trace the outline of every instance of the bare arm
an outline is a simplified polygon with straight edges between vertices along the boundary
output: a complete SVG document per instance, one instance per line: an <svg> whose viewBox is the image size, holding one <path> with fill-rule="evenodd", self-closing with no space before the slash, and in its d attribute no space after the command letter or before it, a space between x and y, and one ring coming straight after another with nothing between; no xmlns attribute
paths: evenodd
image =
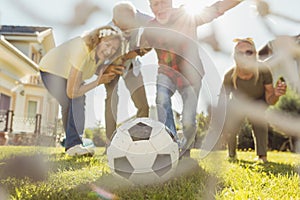
<svg viewBox="0 0 300 200"><path fill-rule="evenodd" d="M68 78L67 85L67 94L69 98L76 98L82 96L87 92L101 84L110 82L115 76L115 74L111 73L105 74L104 76L102 69L100 72L97 79L87 84L84 84L83 80L82 82L82 72L72 67Z"/></svg>
<svg viewBox="0 0 300 200"><path fill-rule="evenodd" d="M217 12L221 13L219 14L224 14L226 11L231 9L239 4L242 0L222 0L224 1L219 1L212 5L213 6L215 6L217 10Z"/></svg>
<svg viewBox="0 0 300 200"><path fill-rule="evenodd" d="M223 1L219 1L208 7L203 10L204 11L200 14L196 16L196 20L197 26L199 26L203 24L208 23L212 21L225 13L226 11L231 9L238 5L242 0L221 0Z"/></svg>
<svg viewBox="0 0 300 200"><path fill-rule="evenodd" d="M282 82L279 80L275 88L274 88L272 84L269 84L265 85L265 98L266 102L270 105L273 105L280 99L278 98L286 93L286 84Z"/></svg>

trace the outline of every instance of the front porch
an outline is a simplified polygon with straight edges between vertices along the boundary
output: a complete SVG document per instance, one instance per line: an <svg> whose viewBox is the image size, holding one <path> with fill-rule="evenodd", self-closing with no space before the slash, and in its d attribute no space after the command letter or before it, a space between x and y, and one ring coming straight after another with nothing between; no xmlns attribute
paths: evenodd
<svg viewBox="0 0 300 200"><path fill-rule="evenodd" d="M64 132L61 120L56 120L52 123L48 122L48 123L42 126L42 115L37 113L35 117L14 117L14 110L0 110L0 145L15 145L28 146L32 145L49 146L58 146L59 142L64 135Z"/></svg>

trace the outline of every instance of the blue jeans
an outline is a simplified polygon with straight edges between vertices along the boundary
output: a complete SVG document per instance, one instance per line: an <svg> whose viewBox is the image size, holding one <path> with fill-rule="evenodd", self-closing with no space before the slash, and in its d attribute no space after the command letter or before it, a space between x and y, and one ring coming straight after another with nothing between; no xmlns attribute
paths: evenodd
<svg viewBox="0 0 300 200"><path fill-rule="evenodd" d="M169 77L161 73L159 73L157 77L157 95L156 100L157 108L158 120L163 123L171 130L172 134L176 136L177 134L173 113L172 106L171 98L174 94L177 89L182 98L183 103L182 120L183 133L187 140L187 142L184 148L186 149L190 149L195 139L196 133L196 113L198 101L199 88L201 87L201 81L200 79L199 84L196 88L189 86L182 88L177 88L176 86Z"/></svg>
<svg viewBox="0 0 300 200"><path fill-rule="evenodd" d="M69 149L69 148L82 143L82 137L84 129L85 117L85 95L77 98L71 99L67 96L66 90L67 86L67 79L57 76L53 74L41 71L41 77L44 84L50 94L57 100L61 107L62 118L64 129L66 133L65 150Z"/></svg>

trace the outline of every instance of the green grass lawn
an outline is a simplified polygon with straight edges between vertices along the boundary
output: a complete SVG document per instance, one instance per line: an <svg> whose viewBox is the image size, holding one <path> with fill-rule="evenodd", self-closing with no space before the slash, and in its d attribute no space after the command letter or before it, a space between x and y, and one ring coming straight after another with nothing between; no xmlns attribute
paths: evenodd
<svg viewBox="0 0 300 200"><path fill-rule="evenodd" d="M265 164L254 162L255 152L238 152L239 160L232 162L226 161L226 152L222 151L214 152L203 158L202 157L199 150L192 150L192 159L183 159L179 162L176 173L176 176L167 182L155 185L141 186L132 186L125 181L116 178L110 174L106 156L101 156L104 150L103 148L97 148L95 157L86 157L74 158L66 156L62 148L25 147L4 146L0 148L0 199L19 199L21 200L32 199L40 200L49 199L83 200L88 199L105 199L105 195L104 191L111 193L115 199L126 199L130 200L137 199L154 199L161 200L168 199L172 200L181 199L239 199L243 200L248 199L300 199L299 174L298 175L300 155L286 152L268 152L269 163Z"/></svg>

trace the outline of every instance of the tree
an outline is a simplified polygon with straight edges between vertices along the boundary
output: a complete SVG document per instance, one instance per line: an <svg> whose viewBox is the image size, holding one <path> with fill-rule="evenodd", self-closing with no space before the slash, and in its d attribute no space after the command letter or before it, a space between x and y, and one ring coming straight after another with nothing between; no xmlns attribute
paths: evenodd
<svg viewBox="0 0 300 200"><path fill-rule="evenodd" d="M291 117L291 118L300 116L300 96L296 91L289 89L288 88L286 95L282 96L276 105L272 108L270 109L276 109L282 111L284 111L287 115ZM278 137L282 137L276 140L283 141L283 142L280 146L279 150L288 150L295 151L295 145L297 138L288 136L287 135L284 131L280 131L275 128L277 127L273 127L274 131L273 132L277 138ZM278 143L274 142L274 147L279 145ZM284 138L284 140L281 139Z"/></svg>
<svg viewBox="0 0 300 200"><path fill-rule="evenodd" d="M254 141L252 133L253 132L252 125L247 121L249 120L245 120L245 121L241 127L238 134L238 149L246 150L250 149L254 149Z"/></svg>
<svg viewBox="0 0 300 200"><path fill-rule="evenodd" d="M99 120L96 124L96 127L91 129L85 129L85 137L91 139L92 139L93 142L95 146L101 146L101 147L105 146L106 136L105 131L105 129Z"/></svg>
<svg viewBox="0 0 300 200"><path fill-rule="evenodd" d="M209 115L205 115L204 112L202 112L196 116L197 120L197 128L196 132L195 147L200 149L201 143L208 129L210 121L210 117Z"/></svg>
<svg viewBox="0 0 300 200"><path fill-rule="evenodd" d="M296 92L292 90L288 90L286 94L287 95L282 96L278 102L275 106L275 109L280 109L278 110L284 111L289 114L289 115L294 116L300 115L300 95L296 93Z"/></svg>

